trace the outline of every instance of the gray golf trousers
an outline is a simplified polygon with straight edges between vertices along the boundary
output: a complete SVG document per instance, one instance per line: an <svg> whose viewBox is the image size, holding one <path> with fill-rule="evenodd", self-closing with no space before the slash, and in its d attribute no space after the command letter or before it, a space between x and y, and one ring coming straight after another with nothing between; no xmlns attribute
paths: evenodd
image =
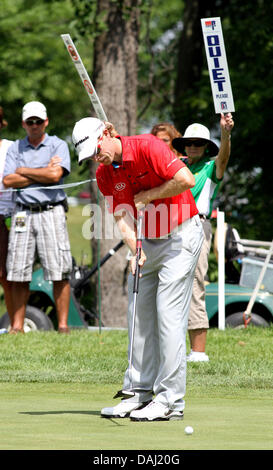
<svg viewBox="0 0 273 470"><path fill-rule="evenodd" d="M123 387L125 389L131 389L135 392L135 396L126 400L131 401L142 402L150 400L155 395L154 400L166 405L171 409L183 410L185 405L184 398L186 387L186 339L189 309L190 305L195 267L197 263L203 240L203 228L198 215L183 223L177 232L164 239L143 239L143 249L147 257L146 261L142 269L142 275L140 279L135 322L135 335L134 333L131 382L128 367L125 373ZM133 306L133 277L130 273L128 280L128 309L129 353L130 349Z"/></svg>

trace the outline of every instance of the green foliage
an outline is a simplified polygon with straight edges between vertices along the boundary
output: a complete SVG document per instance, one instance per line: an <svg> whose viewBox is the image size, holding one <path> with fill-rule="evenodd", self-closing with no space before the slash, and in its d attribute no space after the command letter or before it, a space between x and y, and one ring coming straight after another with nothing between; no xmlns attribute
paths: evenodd
<svg viewBox="0 0 273 470"><path fill-rule="evenodd" d="M48 4L44 2L36 2L31 9L28 1L22 0L18 2L6 2L6 8L0 12L0 21L1 35L7 41L1 41L0 51L2 61L5 65L1 70L1 100L10 124L9 131L12 136L20 125L20 107L27 101L38 99L43 100L48 107L49 116L51 119L50 104L58 99L61 107L65 101L67 90L64 86L64 72L62 68L66 61L59 60L64 51L60 35L65 25L60 23L60 15L69 15L68 2L52 2Z"/></svg>
<svg viewBox="0 0 273 470"><path fill-rule="evenodd" d="M5 116L9 124L7 129L2 132L2 136L13 140L24 137L25 133L21 126L21 111L24 104L29 101L36 100L43 102L47 107L49 119L48 131L51 135L55 134L69 142L75 121L90 113L91 104L60 36L63 33L70 33L73 39L77 36L74 26L74 12L71 0L30 2L26 0L2 1L0 14L0 33L1 37L0 52L2 66L0 72L0 103L4 110ZM90 56L88 46L78 41L77 46L87 69L90 69ZM69 180L79 179L79 169L77 164L77 173L70 176ZM73 151L70 156L75 159Z"/></svg>
<svg viewBox="0 0 273 470"><path fill-rule="evenodd" d="M237 227L242 237L266 240L272 240L272 223L269 215L273 210L272 182L273 160L269 157L273 142L271 125L273 118L273 109L272 105L273 87L272 20L273 10L272 2L256 0L252 2L239 2L234 0L228 4L225 12L221 13L223 32L235 105L235 111L234 115L235 127L232 136L232 150L229 164L230 178L225 183L228 187L222 187L220 201L220 208L226 212L228 221ZM201 80L197 85L199 91L193 101L189 89L188 95L192 108L192 115L189 119L198 119L209 127L218 129L215 133L219 135L218 117L213 114L214 107L212 100L207 72L207 66L205 56ZM206 96L207 105L203 105Z"/></svg>
<svg viewBox="0 0 273 470"><path fill-rule="evenodd" d="M232 136L232 151L229 166L231 176L221 188L220 209L226 212L228 222L235 225L242 237L268 240L272 240L272 225L270 215L273 211L272 181L273 163L270 153L272 145L272 134L273 108L272 104L273 88L273 54L272 27L273 3L262 0L247 2L216 0L197 4L199 14L203 13L202 17L217 16L221 17L226 50L235 104L235 126ZM215 138L219 136L219 116L215 114L201 29L193 39L199 46L197 58L201 63L201 76L197 79L192 78L187 88L183 90L182 101L174 87L177 79L179 24L183 24L184 16L184 4L192 7L190 0L183 2L172 0L166 4L159 0L153 2L142 26L139 59L139 124L148 131L153 123L164 120L174 122L182 134L186 126L193 122L201 122L211 129ZM199 66L196 61L190 70L184 70L195 77L195 67ZM186 60L182 55L179 60Z"/></svg>
<svg viewBox="0 0 273 470"><path fill-rule="evenodd" d="M232 206L239 211L242 221L240 228L243 233L250 231L253 237L264 240L272 240L272 223L269 217L273 210L272 182L273 162L269 156L272 146L272 130L273 110L272 106L273 86L273 58L272 25L273 6L271 2L257 0L247 4L239 5L237 10L234 1L230 10L230 20L227 31L230 55L231 77L234 90L236 128L232 145L232 154L234 167L243 180L244 196L249 202L242 208ZM238 181L234 181L233 190L241 190ZM260 169L253 178L253 174L256 168Z"/></svg>
<svg viewBox="0 0 273 470"><path fill-rule="evenodd" d="M178 39L181 28L181 24L184 0L171 0L167 3L161 0L150 0L146 2L146 8L142 10L139 52L139 70L138 75L139 79L138 94L139 101L138 110L138 118L140 128L145 128L149 131L155 122L163 120L171 120L172 108L174 97L174 88L176 72L176 65L178 49Z"/></svg>

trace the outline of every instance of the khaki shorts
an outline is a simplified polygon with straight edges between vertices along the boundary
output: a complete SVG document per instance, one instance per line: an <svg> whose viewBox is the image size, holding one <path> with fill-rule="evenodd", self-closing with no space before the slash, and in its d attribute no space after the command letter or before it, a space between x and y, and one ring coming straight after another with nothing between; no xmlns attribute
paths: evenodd
<svg viewBox="0 0 273 470"><path fill-rule="evenodd" d="M16 218L17 210L13 216L9 239L8 256L7 262L8 280L19 282L31 282L33 266L37 253L40 262L43 268L45 280L56 281L68 279L72 269L72 261L69 238L66 223L66 219L64 209L62 205L56 205L52 209L34 213L29 211L25 211L25 216L24 223L26 231L16 231Z"/></svg>
<svg viewBox="0 0 273 470"><path fill-rule="evenodd" d="M202 221L203 227L205 235L200 254L195 271L195 272L190 310L188 324L188 330L203 329L209 329L209 323L207 314L206 310L205 295L205 279L208 269L208 257L210 252L212 235L211 227L211 223L207 220Z"/></svg>

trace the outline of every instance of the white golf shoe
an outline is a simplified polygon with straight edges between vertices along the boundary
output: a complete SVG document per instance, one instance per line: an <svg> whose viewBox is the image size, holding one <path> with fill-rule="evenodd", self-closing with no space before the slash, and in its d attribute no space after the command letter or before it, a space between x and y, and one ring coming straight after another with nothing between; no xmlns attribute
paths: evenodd
<svg viewBox="0 0 273 470"><path fill-rule="evenodd" d="M101 412L101 417L108 418L124 418L129 417L129 416L132 411L140 409L146 406L148 402L143 403L126 401L127 400L122 400L119 404L113 407L107 407L102 409Z"/></svg>
<svg viewBox="0 0 273 470"><path fill-rule="evenodd" d="M187 356L187 361L190 362L209 362L209 358L205 352L199 352L191 350L190 354L188 355Z"/></svg>
<svg viewBox="0 0 273 470"><path fill-rule="evenodd" d="M149 421L170 420L179 420L183 419L183 415L184 415L183 411L169 409L168 407L158 402L152 401L144 408L137 410L132 411L130 414L130 419L133 421Z"/></svg>

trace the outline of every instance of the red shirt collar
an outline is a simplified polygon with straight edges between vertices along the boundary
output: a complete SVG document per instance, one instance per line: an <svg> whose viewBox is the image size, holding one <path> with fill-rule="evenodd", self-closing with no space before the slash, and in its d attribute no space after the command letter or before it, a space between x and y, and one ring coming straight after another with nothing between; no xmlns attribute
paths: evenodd
<svg viewBox="0 0 273 470"><path fill-rule="evenodd" d="M122 161L121 165L122 165L127 162L132 162L134 159L129 141L125 138L122 136L118 135L115 137L121 140L122 148Z"/></svg>

